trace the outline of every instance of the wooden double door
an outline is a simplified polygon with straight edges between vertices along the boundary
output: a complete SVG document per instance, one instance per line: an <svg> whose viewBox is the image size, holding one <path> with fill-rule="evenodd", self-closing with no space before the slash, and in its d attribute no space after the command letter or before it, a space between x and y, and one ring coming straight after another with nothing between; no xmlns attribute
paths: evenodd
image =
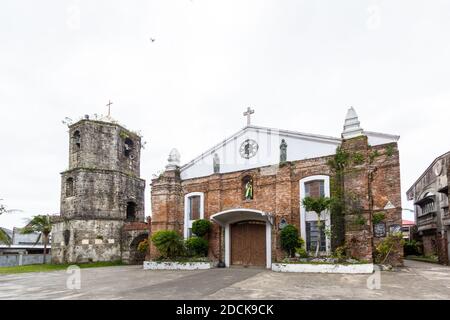
<svg viewBox="0 0 450 320"><path fill-rule="evenodd" d="M250 266L257 266L266 267L266 223L259 221L244 221L233 224L230 226L231 246L231 265Z"/></svg>

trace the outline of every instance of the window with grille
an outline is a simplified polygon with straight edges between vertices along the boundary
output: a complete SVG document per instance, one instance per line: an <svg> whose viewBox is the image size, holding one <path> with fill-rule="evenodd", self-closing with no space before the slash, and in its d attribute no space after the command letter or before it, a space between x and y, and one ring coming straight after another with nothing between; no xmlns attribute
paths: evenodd
<svg viewBox="0 0 450 320"><path fill-rule="evenodd" d="M318 240L319 235L319 231L318 222L316 221L309 221L311 222L306 222L306 245L307 251L312 251L312 252L316 251ZM321 241L319 251L326 251L326 245L325 226L323 221L320 230L321 228Z"/></svg>

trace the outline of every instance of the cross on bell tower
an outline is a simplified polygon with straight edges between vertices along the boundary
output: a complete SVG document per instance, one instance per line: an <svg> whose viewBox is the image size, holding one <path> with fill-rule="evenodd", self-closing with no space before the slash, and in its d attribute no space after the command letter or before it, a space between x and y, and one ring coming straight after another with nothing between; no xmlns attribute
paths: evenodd
<svg viewBox="0 0 450 320"><path fill-rule="evenodd" d="M251 122L251 115L255 113L254 109L253 111L249 106L246 111L242 114L247 117L247 126L250 126Z"/></svg>
<svg viewBox="0 0 450 320"><path fill-rule="evenodd" d="M111 105L114 103L109 100L108 104L105 106L108 106L108 117L110 117L111 113Z"/></svg>

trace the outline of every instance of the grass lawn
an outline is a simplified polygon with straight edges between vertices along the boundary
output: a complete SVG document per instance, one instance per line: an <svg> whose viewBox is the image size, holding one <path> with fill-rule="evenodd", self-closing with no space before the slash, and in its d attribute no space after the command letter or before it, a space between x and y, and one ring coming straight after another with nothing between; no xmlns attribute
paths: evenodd
<svg viewBox="0 0 450 320"><path fill-rule="evenodd" d="M40 272L45 272L63 270L67 269L70 266L75 264L37 264L35 265L31 265L8 267L0 267L0 274L14 274L19 273ZM115 261L113 262L98 262L90 263L76 264L78 266L81 268L91 268L100 267L119 266L124 264L120 261Z"/></svg>

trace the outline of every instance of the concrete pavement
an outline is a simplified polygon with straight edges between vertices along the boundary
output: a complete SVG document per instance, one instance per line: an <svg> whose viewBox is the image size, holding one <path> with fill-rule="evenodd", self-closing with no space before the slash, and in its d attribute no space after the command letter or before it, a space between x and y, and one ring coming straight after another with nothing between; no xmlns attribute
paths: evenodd
<svg viewBox="0 0 450 320"><path fill-rule="evenodd" d="M192 271L144 271L141 266L125 266L101 268L81 269L81 290L67 290L66 282L69 276L65 271L8 275L0 275L0 299L191 299L195 300L206 299L375 299L450 299L450 267L414 261L405 261L405 267L394 271L382 271L380 279L381 288L377 291L367 288L368 275L316 274L276 273L268 270L235 268Z"/></svg>

